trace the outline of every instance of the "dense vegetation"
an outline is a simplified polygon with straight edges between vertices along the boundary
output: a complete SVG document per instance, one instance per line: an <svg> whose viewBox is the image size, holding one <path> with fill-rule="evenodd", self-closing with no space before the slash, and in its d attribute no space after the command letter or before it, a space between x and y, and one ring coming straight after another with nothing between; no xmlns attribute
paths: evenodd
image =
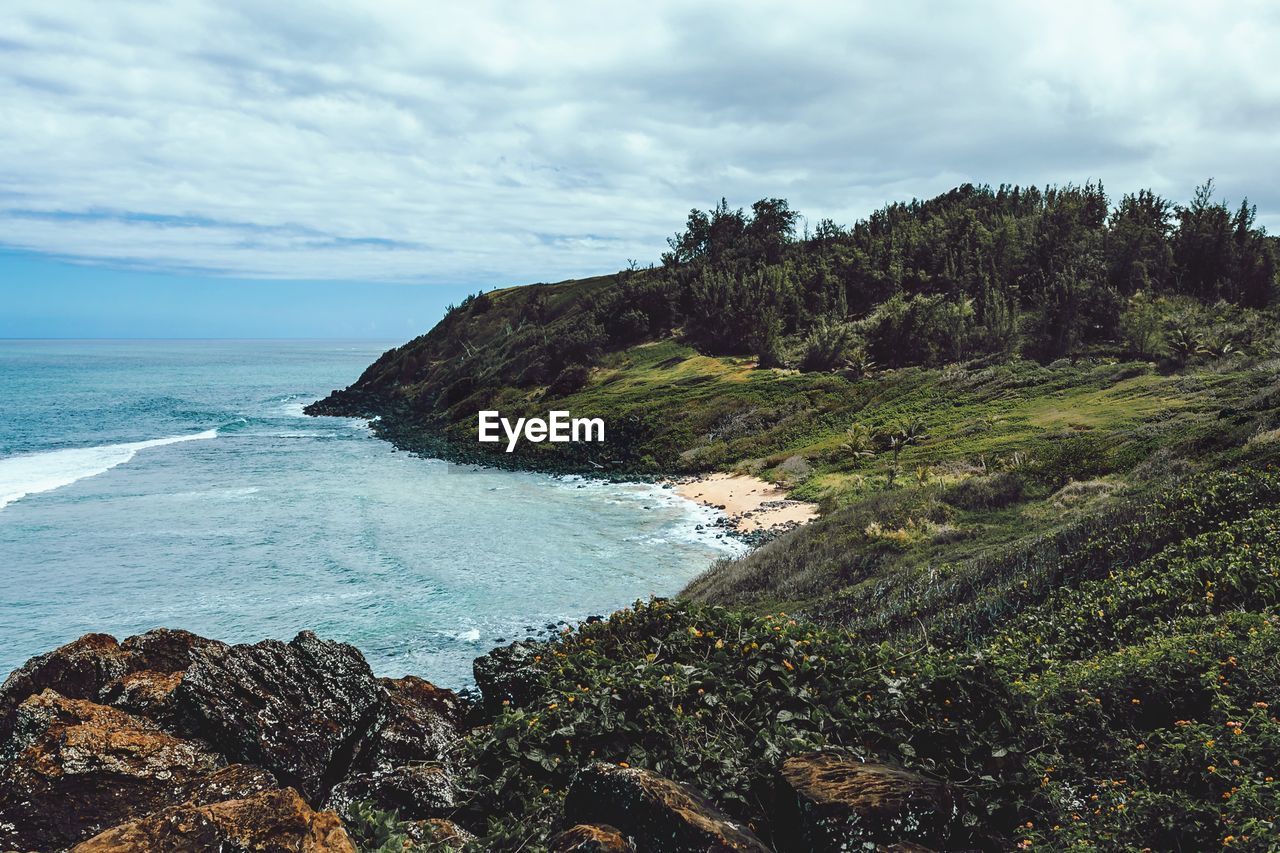
<svg viewBox="0 0 1280 853"><path fill-rule="evenodd" d="M776 764L784 755L816 748L836 749L867 760L890 760L951 782L962 807L951 843L956 848L1266 850L1280 846L1280 717L1276 716L1280 677L1280 474L1207 474L1159 492L1152 504L1110 528L1098 528L1058 561L1055 587L1026 597L1015 616L963 639L924 632L883 643L780 613L754 615L682 601L645 602L532 648L527 698L501 708L465 742L471 798L461 815L486 833L479 849L537 849L555 827L566 789L578 767L598 759L646 767L700 787L767 840ZM1035 562L1021 562L1031 570L1010 577L1027 588L1040 584Z"/></svg>
<svg viewBox="0 0 1280 853"><path fill-rule="evenodd" d="M783 199L761 199L747 213L722 203L711 211L693 210L659 265L594 279L481 293L464 301L427 334L382 356L355 387L363 397L335 400L336 408L396 413L399 422L429 425L465 448L480 408L535 409L595 384L595 373L640 344L674 340L704 356L746 356L759 368L797 368L810 376L788 385L789 392L827 387L812 373L834 371L854 380L885 369L1024 357L1044 363L1066 356L1105 356L1182 364L1276 344L1258 313L1272 303L1276 289L1277 243L1254 224L1254 208L1244 201L1234 211L1215 198L1208 182L1182 207L1146 191L1126 195L1112 208L1100 185L1036 188L963 186L935 199L888 206L846 230L826 220L797 238L798 215ZM611 411L616 439L605 449L557 448L556 454L530 452L540 465L585 468L670 469L677 436L664 436L663 418Z"/></svg>
<svg viewBox="0 0 1280 853"><path fill-rule="evenodd" d="M487 846L533 849L548 835L574 769L594 758L625 762L693 783L768 839L768 803L779 758L821 745L912 767L956 785L964 805L956 846L1184 850L1280 848L1280 718L1280 332L1275 239L1254 227L1252 207L1227 208L1204 186L1182 207L1142 191L1111 205L1099 185L1044 189L964 187L930 201L891 205L847 230L825 221L797 238L798 216L780 199L692 213L660 265L595 279L490 292L468 299L428 334L389 353L315 411L381 416L380 432L409 448L525 466L630 474L733 470L758 474L822 505L823 518L702 575L675 601L646 602L539 647L536 687L528 701L496 710L470 738L469 825L489 830ZM530 446L508 458L474 451L475 412L483 407L524 415L559 408L607 418L606 445Z"/></svg>

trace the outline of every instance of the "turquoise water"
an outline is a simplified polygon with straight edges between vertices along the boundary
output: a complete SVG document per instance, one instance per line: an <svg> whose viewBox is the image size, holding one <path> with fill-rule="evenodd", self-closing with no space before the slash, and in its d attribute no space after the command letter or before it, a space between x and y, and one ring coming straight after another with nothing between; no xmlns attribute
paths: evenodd
<svg viewBox="0 0 1280 853"><path fill-rule="evenodd" d="M304 417L304 404L352 381L388 344L364 342L0 342L0 673L91 630L123 635L169 625L232 642L289 637L304 627L360 646L378 675L418 674L452 687L467 683L472 658L499 642L525 636L551 623L605 613L651 594L670 594L734 546L694 528L711 516L658 486L603 483L458 466L410 456L373 437L362 420Z"/></svg>

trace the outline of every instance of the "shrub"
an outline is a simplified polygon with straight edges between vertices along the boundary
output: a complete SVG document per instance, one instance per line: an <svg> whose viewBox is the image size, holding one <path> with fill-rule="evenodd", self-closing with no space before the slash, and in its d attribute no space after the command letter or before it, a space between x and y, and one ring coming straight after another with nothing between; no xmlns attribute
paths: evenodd
<svg viewBox="0 0 1280 853"><path fill-rule="evenodd" d="M952 299L939 295L906 297L899 293L885 302L864 322L868 351L876 361L893 366L913 364L936 365L979 354L971 346L976 327L976 319L972 301L967 299Z"/></svg>
<svg viewBox="0 0 1280 853"><path fill-rule="evenodd" d="M970 477L946 489L943 495L943 500L956 507L968 510L988 510L1004 508L1022 499L1024 492L1024 484L1020 476L1013 472L1006 471L987 476Z"/></svg>
<svg viewBox="0 0 1280 853"><path fill-rule="evenodd" d="M552 382L548 388L548 394L563 397L581 390L586 384L590 376L590 368L581 364L571 364L563 369Z"/></svg>
<svg viewBox="0 0 1280 853"><path fill-rule="evenodd" d="M806 371L831 371L843 365L854 344L853 328L850 324L830 321L823 318L810 329L803 342L800 369Z"/></svg>

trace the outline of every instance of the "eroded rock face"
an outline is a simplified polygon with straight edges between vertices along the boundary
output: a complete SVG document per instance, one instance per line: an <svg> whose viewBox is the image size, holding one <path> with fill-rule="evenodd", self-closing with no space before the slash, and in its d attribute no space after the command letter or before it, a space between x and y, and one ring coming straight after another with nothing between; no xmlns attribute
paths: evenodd
<svg viewBox="0 0 1280 853"><path fill-rule="evenodd" d="M409 676L403 678L378 680L385 693L380 727L361 742L354 766L361 771L377 772L417 762L448 762L450 748L459 740L464 709L462 700L452 691L438 687L420 678Z"/></svg>
<svg viewBox="0 0 1280 853"><path fill-rule="evenodd" d="M655 853L684 853L688 851L749 851L767 853L768 849L750 830L722 813L693 789L644 770L597 763L581 770L570 787L565 803L565 819L573 824L605 824L615 827L641 849Z"/></svg>
<svg viewBox="0 0 1280 853"><path fill-rule="evenodd" d="M6 762L0 770L0 849L45 849L65 847L129 818L185 802L205 803L245 796L276 787L271 775L257 768L230 764L202 744L174 737L147 720L83 699L69 699L48 690L26 699L13 714L11 735L4 751Z"/></svg>
<svg viewBox="0 0 1280 853"><path fill-rule="evenodd" d="M202 806L184 805L111 828L76 846L73 853L204 853L208 851L289 851L296 853L355 853L355 849L336 815L331 812L316 812L291 788Z"/></svg>
<svg viewBox="0 0 1280 853"><path fill-rule="evenodd" d="M119 646L130 657L131 671L150 670L161 673L175 673L185 671L193 661L197 652L203 650L227 647L225 643L201 637L190 632L178 629L158 628L145 633L127 638Z"/></svg>
<svg viewBox="0 0 1280 853"><path fill-rule="evenodd" d="M814 753L786 759L781 768L774 833L780 851L843 851L858 843L889 844L910 842L940 847L947 842L956 813L947 785L905 770L858 761L846 756L827 753Z"/></svg>
<svg viewBox="0 0 1280 853"><path fill-rule="evenodd" d="M352 815L352 805L359 802L369 802L383 810L396 811L402 819L412 820L442 817L451 813L457 804L455 788L447 772L441 768L427 765L408 765L387 770L352 775L333 787L326 804L346 820Z"/></svg>
<svg viewBox="0 0 1280 853"><path fill-rule="evenodd" d="M27 698L50 688L66 698L99 700L121 679L134 672L149 670L162 674L176 673L186 669L196 650L224 645L181 630L156 629L143 634L128 638L121 644L108 634L88 634L51 652L33 658L11 674L0 688L0 742L10 734L14 711Z"/></svg>
<svg viewBox="0 0 1280 853"><path fill-rule="evenodd" d="M588 824L579 824L554 836L550 841L549 846L551 853L635 853L635 847L614 827L606 825Z"/></svg>
<svg viewBox="0 0 1280 853"><path fill-rule="evenodd" d="M163 672L147 669L139 671L127 673L102 689L99 697L102 703L154 721L167 728L174 725L176 710L176 690L183 677L183 672Z"/></svg>
<svg viewBox="0 0 1280 853"><path fill-rule="evenodd" d="M104 634L87 634L55 650L33 658L9 675L0 689L0 739L6 738L12 730L13 713L24 700L47 689L51 689L69 698L95 699L102 687L129 671L128 656L123 652L114 637Z"/></svg>
<svg viewBox="0 0 1280 853"><path fill-rule="evenodd" d="M312 632L303 632L287 644L273 639L253 644L199 650L176 691L177 717L184 731L207 740L231 759L259 765L274 773L284 784L295 786L310 802L317 802L346 773L358 742L376 721L384 695L360 652L350 645L318 639Z"/></svg>
<svg viewBox="0 0 1280 853"><path fill-rule="evenodd" d="M539 671L537 658L541 647L531 642L524 641L497 648L473 661L473 673L477 686L483 695L485 708L492 712L500 710L504 701L521 707L534 697Z"/></svg>

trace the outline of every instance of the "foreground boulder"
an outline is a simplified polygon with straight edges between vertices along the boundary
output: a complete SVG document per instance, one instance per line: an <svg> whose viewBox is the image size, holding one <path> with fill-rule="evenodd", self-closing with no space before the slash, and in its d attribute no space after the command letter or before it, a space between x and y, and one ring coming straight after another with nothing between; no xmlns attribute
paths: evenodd
<svg viewBox="0 0 1280 853"><path fill-rule="evenodd" d="M460 739L464 705L458 694L413 676L397 679L377 679L385 694L380 726L361 743L353 765L356 769L369 772L385 771L416 762L449 763L449 752Z"/></svg>
<svg viewBox="0 0 1280 853"><path fill-rule="evenodd" d="M326 805L345 819L351 819L355 804L370 803L384 811L395 811L401 819L414 820L443 817L453 812L457 805L455 788L451 778L442 768L423 764L416 764L351 776L334 786L328 797Z"/></svg>
<svg viewBox="0 0 1280 853"><path fill-rule="evenodd" d="M186 802L206 803L254 794L277 786L271 775L257 768L230 764L201 744L173 737L150 721L84 699L69 699L49 690L25 700L13 713L11 734L4 750L6 760L0 771L0 849L45 849L65 847L129 818Z"/></svg>
<svg viewBox="0 0 1280 853"><path fill-rule="evenodd" d="M579 824L554 836L550 841L549 846L551 853L635 853L635 848L616 828L607 825Z"/></svg>
<svg viewBox="0 0 1280 853"><path fill-rule="evenodd" d="M171 730L176 724L176 691L183 678L183 672L166 672L147 669L127 673L102 689L99 695L100 702L136 715L145 717Z"/></svg>
<svg viewBox="0 0 1280 853"><path fill-rule="evenodd" d="M814 753L790 758L782 763L773 831L779 850L822 853L855 849L853 845L893 844L911 842L935 847L946 844L956 813L947 785L899 768L862 762L843 755L827 753Z"/></svg>
<svg viewBox="0 0 1280 853"><path fill-rule="evenodd" d="M106 634L88 634L55 650L33 658L11 673L0 688L0 739L7 738L12 729L14 712L24 700L48 688L68 698L83 699L96 699L100 690L108 683L125 674L129 669L128 661L115 638Z"/></svg>
<svg viewBox="0 0 1280 853"><path fill-rule="evenodd" d="M319 802L328 789L345 775L358 742L377 720L383 694L361 652L349 645L320 639L305 630L287 644L271 639L252 645L224 646L199 650L176 690L178 724L188 733L205 739L233 760L256 764L272 772L284 784L297 788L311 803Z"/></svg>
<svg viewBox="0 0 1280 853"><path fill-rule="evenodd" d="M205 851L296 851L300 853L355 853L355 848L336 815L330 812L315 812L292 788L267 792L251 797L215 803L203 806L185 805L114 827L76 846L73 853L201 853Z"/></svg>
<svg viewBox="0 0 1280 853"><path fill-rule="evenodd" d="M9 736L15 710L27 698L50 688L66 698L98 700L120 680L132 673L148 671L161 675L179 673L188 667L196 651L224 645L181 630L157 629L126 639L122 644L108 634L88 634L55 650L33 658L9 675L0 689L0 741Z"/></svg>
<svg viewBox="0 0 1280 853"><path fill-rule="evenodd" d="M768 848L746 828L722 813L692 788L664 778L646 770L596 763L581 770L569 789L564 806L566 822L573 824L596 824L614 827L640 850L655 853L668 853L748 851L767 853Z"/></svg>

